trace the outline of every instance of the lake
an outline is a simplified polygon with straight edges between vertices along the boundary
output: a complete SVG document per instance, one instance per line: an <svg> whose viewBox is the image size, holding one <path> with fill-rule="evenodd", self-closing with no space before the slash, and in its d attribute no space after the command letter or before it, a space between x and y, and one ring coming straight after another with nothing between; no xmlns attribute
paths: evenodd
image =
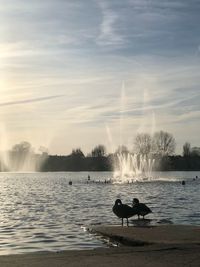
<svg viewBox="0 0 200 267"><path fill-rule="evenodd" d="M11 254L48 251L59 251L75 249L91 249L97 247L107 246L102 240L89 233L85 230L88 225L95 224L120 224L121 220L116 217L112 212L112 207L116 198L121 198L123 202L131 205L131 201L135 197L139 198L141 202L145 203L152 209L153 213L145 217L151 220L151 224L169 223L180 224L188 224L199 225L200 223L200 172L158 172L151 175L156 178L151 181L120 184L112 184L104 183L105 180L109 180L114 175L110 172L51 172L47 173L0 173L0 202L1 206L0 219L0 254ZM89 174L92 179L87 184L87 178ZM183 186L181 182L183 179L187 183ZM73 183L70 187L69 183L70 179ZM197 175L199 179L193 180ZM135 217L133 222L137 220L137 215Z"/></svg>

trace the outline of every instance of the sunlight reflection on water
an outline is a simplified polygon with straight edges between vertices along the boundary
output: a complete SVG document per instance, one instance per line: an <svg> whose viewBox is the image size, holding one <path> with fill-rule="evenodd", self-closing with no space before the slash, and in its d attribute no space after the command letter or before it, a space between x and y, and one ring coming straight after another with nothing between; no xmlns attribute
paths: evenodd
<svg viewBox="0 0 200 267"><path fill-rule="evenodd" d="M197 175L200 177L200 172L192 172L156 173L157 178L163 178L157 181L118 185L106 184L103 181L112 177L112 173L106 172L90 173L91 181L88 185L86 182L88 173L80 172L78 173L63 172L59 173L0 173L0 201L1 205L0 222L0 254L10 254L40 251L59 251L69 249L88 249L101 246L107 246L103 242L84 230L85 226L93 224L120 224L119 220L112 212L112 207L115 199L120 197L124 203L131 204L132 197L137 197L143 202L149 205L154 212L147 217L152 220L151 224L160 223L195 224L200 225L200 212L199 208L200 198L199 190L200 184L200 179L195 181L191 179ZM186 182L186 186L182 186L180 182L183 178ZM68 185L69 180L73 180L73 186ZM99 183L91 182L94 180L103 182Z"/></svg>

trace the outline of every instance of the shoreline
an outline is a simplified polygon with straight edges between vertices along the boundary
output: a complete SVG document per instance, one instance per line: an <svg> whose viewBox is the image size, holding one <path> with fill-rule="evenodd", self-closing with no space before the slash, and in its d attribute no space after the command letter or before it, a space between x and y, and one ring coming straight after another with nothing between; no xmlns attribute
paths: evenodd
<svg viewBox="0 0 200 267"><path fill-rule="evenodd" d="M115 239L118 243L119 246L107 248L97 248L90 250L71 250L55 253L57 252L39 252L26 254L0 255L0 266L5 267L58 267L56 266L62 267L67 266L72 267L85 266L89 267L108 266L112 267L131 266L141 267L145 266L154 267L168 267L187 266L195 267L199 266L200 258L200 226L182 225L161 225L163 226L133 227L109 226L101 226L91 227L89 230L94 233L101 235L107 238ZM125 245L121 245L121 243L126 243Z"/></svg>
<svg viewBox="0 0 200 267"><path fill-rule="evenodd" d="M198 267L200 260L200 250L199 246L179 246L181 247L173 246L163 246L153 245L155 246L135 247L127 247L103 249L99 249L80 251L67 251L59 253L38 253L19 255L0 256L0 266L5 267L64 267L68 266L69 267L99 267L103 266L118 267L126 266L127 267L132 266L141 267L145 266L152 267L178 267L176 266L185 267Z"/></svg>

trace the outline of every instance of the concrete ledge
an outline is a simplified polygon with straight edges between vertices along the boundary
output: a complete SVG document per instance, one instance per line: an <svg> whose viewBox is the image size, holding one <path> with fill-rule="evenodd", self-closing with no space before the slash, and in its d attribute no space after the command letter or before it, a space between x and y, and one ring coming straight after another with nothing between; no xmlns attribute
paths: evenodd
<svg viewBox="0 0 200 267"><path fill-rule="evenodd" d="M158 225L160 226L137 227L107 226L98 226L90 227L89 230L90 232L98 234L110 239L115 242L130 246L142 246L156 244L170 245L175 244L187 244L200 245L200 226L174 225Z"/></svg>
<svg viewBox="0 0 200 267"><path fill-rule="evenodd" d="M105 226L98 226L90 227L90 231L100 234L106 237L112 238L129 246L124 246L108 248L101 248L92 250L80 251L67 251L59 253L37 253L21 255L16 255L0 256L0 266L5 267L67 267L120 267L124 266L129 267L180 267L199 267L200 257L200 227L196 226L168 225L159 225L161 226L137 227Z"/></svg>
<svg viewBox="0 0 200 267"><path fill-rule="evenodd" d="M159 226L139 227L104 226L89 227L91 232L100 234L106 237L118 239L118 243L122 241L132 246L124 246L108 248L101 248L92 250L80 251L68 251L57 253L39 253L16 255L0 256L0 266L5 267L67 267L120 267L124 266L129 267L180 267L199 267L200 257L200 227L196 226L164 225Z"/></svg>

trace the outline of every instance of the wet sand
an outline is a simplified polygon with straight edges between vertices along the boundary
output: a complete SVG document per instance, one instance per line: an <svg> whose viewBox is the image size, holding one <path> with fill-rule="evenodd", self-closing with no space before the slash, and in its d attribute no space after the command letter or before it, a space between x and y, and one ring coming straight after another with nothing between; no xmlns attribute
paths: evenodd
<svg viewBox="0 0 200 267"><path fill-rule="evenodd" d="M200 260L200 227L188 226L171 226L143 227L128 227L104 226L95 227L91 229L93 232L100 233L106 237L113 237L119 244L120 238L123 242L128 239L127 243L132 242L133 247L127 246L123 246L82 251L67 251L59 253L38 253L19 255L0 256L0 266L5 267L65 267L63 266L75 267L79 266L86 267L111 266L109 267L135 266L142 267L146 266L153 267L167 266L171 267L180 266L195 267L199 266Z"/></svg>

